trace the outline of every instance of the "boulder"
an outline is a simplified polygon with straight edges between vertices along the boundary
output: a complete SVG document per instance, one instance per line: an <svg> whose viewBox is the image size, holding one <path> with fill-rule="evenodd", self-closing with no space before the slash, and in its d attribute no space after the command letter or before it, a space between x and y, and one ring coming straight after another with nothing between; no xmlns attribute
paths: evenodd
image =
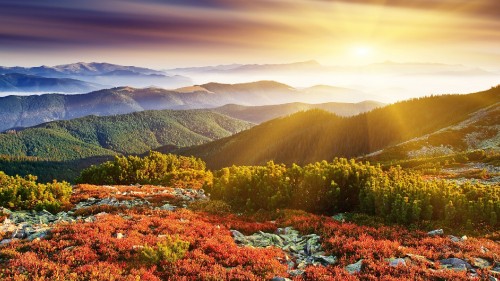
<svg viewBox="0 0 500 281"><path fill-rule="evenodd" d="M456 258L447 258L449 259L445 259L439 260L440 263L442 268L450 269L458 271L462 271L471 270L472 268L472 266L464 260Z"/></svg>
<svg viewBox="0 0 500 281"><path fill-rule="evenodd" d="M390 266L395 267L400 266L398 265L406 266L406 262L405 259L401 258L392 258L388 260Z"/></svg>
<svg viewBox="0 0 500 281"><path fill-rule="evenodd" d="M350 264L345 267L345 270L349 272L349 274L353 274L358 273L361 271L362 267L362 263L363 259L360 259L359 261L353 264Z"/></svg>
<svg viewBox="0 0 500 281"><path fill-rule="evenodd" d="M482 269L491 267L492 265L489 261L481 258L474 258L472 262L475 267L480 268Z"/></svg>
<svg viewBox="0 0 500 281"><path fill-rule="evenodd" d="M427 234L427 235L432 236L437 236L444 235L444 233L443 229L437 229L435 230L429 231Z"/></svg>

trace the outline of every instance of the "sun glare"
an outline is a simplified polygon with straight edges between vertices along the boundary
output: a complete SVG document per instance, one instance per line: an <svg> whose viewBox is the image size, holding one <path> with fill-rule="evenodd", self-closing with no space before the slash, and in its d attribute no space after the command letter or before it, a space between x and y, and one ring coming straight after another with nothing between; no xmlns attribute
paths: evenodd
<svg viewBox="0 0 500 281"><path fill-rule="evenodd" d="M352 49L352 54L357 57L360 58L364 58L369 56L372 54L373 50L371 47L367 46L357 46Z"/></svg>

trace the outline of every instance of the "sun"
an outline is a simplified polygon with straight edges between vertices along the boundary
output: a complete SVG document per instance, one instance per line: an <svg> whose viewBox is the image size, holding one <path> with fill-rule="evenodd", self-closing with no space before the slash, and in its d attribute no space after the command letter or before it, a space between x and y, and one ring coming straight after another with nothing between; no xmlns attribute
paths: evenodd
<svg viewBox="0 0 500 281"><path fill-rule="evenodd" d="M365 58L370 56L373 52L373 48L369 46L364 45L362 46L357 46L353 47L351 51L354 56L358 58Z"/></svg>

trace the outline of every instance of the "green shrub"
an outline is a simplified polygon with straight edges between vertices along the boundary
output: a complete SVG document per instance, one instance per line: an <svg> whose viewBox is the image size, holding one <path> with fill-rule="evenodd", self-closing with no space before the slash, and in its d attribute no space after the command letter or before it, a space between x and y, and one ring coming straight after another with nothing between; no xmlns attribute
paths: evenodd
<svg viewBox="0 0 500 281"><path fill-rule="evenodd" d="M166 236L165 241L160 242L159 241L155 247L145 246L141 249L139 257L140 261L149 265L157 265L164 261L166 262L173 263L180 259L184 257L189 248L189 242L181 240L177 237Z"/></svg>
<svg viewBox="0 0 500 281"><path fill-rule="evenodd" d="M80 183L95 184L99 185L108 184L119 184L123 185L136 184L143 184L166 185L178 187L200 188L212 182L212 176L211 172L207 171L205 163L200 159L192 157L179 156L171 154L164 154L157 152L151 151L149 155L143 158L136 156L116 156L114 161L109 161L97 166L93 166L84 170L76 181Z"/></svg>
<svg viewBox="0 0 500 281"><path fill-rule="evenodd" d="M44 184L36 182L37 177L29 175L25 178L17 176L13 177L9 176L2 172L0 172L0 206L15 210L26 209L33 209L40 210L44 209L51 212L57 212L64 206L70 204L69 200L72 192L72 187L67 183L54 181L51 183Z"/></svg>
<svg viewBox="0 0 500 281"><path fill-rule="evenodd" d="M196 201L190 204L189 208L195 211L203 212L220 215L227 214L231 212L231 206L227 203L221 200L199 200L201 201Z"/></svg>

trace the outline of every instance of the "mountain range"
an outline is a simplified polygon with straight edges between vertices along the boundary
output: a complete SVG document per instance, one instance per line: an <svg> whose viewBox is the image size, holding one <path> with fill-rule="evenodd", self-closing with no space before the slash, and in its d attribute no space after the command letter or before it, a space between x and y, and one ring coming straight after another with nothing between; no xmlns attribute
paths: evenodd
<svg viewBox="0 0 500 281"><path fill-rule="evenodd" d="M300 90L287 85L271 81L262 81L253 83L235 84L208 83L208 84L180 88L176 90L168 90L157 88L138 89L129 87L121 87L96 91L86 94L65 95L61 94L52 94L25 96L14 96L0 97L0 132L13 128L28 127L55 120L66 120L91 115L103 116L129 113L138 111L149 110L178 109L213 108L229 104L236 104L253 106L295 102L314 101L334 101L347 95L351 95L355 100L357 92L349 89L344 90L332 87L332 91L328 96L328 91L323 87L317 91L312 88ZM342 111L339 106L330 111L343 115L353 115L357 113L372 109L381 104L375 103L370 104L346 105ZM294 112L289 110L284 112L280 111L274 116L280 116ZM295 106L297 112L301 108ZM345 110L352 107L352 111ZM327 109L329 105L321 108Z"/></svg>
<svg viewBox="0 0 500 281"><path fill-rule="evenodd" d="M301 164L324 160L330 160L336 157L357 157L380 150L423 135L429 134L466 120L470 114L491 106L497 106L500 101L500 87L495 87L490 90L466 95L442 95L409 100L393 104L351 117L344 118L321 110L314 110L297 113L287 117L274 119L232 136L199 146L179 150L179 154L192 155L203 158L211 168L219 168L234 165L253 165L262 164L270 160L281 163L297 163Z"/></svg>
<svg viewBox="0 0 500 281"><path fill-rule="evenodd" d="M89 92L108 87L100 84L82 81L80 80L68 78L48 78L34 75L17 73L0 74L0 92L63 92L70 93Z"/></svg>
<svg viewBox="0 0 500 281"><path fill-rule="evenodd" d="M90 63L79 62L77 63L53 66L25 67L6 67L0 66L0 74L15 75L23 74L29 76L36 76L42 78L68 78L78 80L82 83L86 82L93 83L96 87L89 89L80 89L77 93L83 93L91 90L109 88L109 85L114 86L149 87L154 86L168 88L174 88L191 85L192 81L189 78L178 75L169 75L161 71L146 68L131 66L127 66L105 63L98 63L94 62ZM27 92L34 91L32 86L28 85L25 87L20 86L12 89L8 89L4 90L0 84L0 91L18 92ZM75 86L66 88L61 85L56 92L75 92ZM42 88L41 91L52 92L50 88L46 90Z"/></svg>

